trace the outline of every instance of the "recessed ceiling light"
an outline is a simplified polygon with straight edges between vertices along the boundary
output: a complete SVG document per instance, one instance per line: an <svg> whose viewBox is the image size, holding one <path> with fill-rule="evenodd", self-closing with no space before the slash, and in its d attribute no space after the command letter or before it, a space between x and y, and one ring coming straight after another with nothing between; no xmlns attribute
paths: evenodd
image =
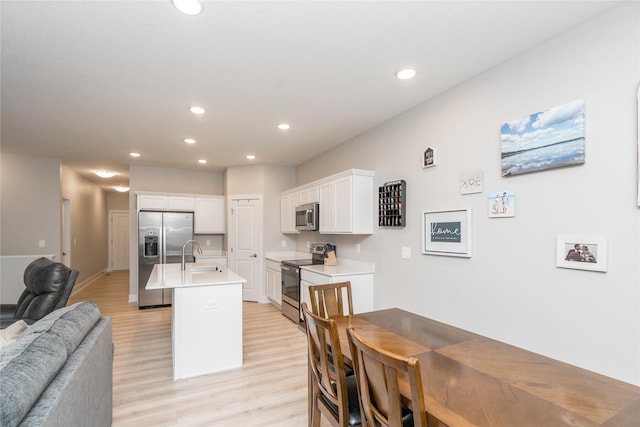
<svg viewBox="0 0 640 427"><path fill-rule="evenodd" d="M290 129L291 126L287 123L281 123L277 125L278 129L282 130L286 130Z"/></svg>
<svg viewBox="0 0 640 427"><path fill-rule="evenodd" d="M404 80L413 78L416 74L416 70L412 68L404 68L395 74L398 79Z"/></svg>
<svg viewBox="0 0 640 427"><path fill-rule="evenodd" d="M96 175L102 178L110 178L116 175L116 173L110 171L104 170L98 170L94 172Z"/></svg>
<svg viewBox="0 0 640 427"><path fill-rule="evenodd" d="M117 191L120 192L125 192L129 191L129 187L120 185L112 187Z"/></svg>
<svg viewBox="0 0 640 427"><path fill-rule="evenodd" d="M247 155L246 158L249 160L253 160L257 157L255 155L249 154L251 155Z"/></svg>
<svg viewBox="0 0 640 427"><path fill-rule="evenodd" d="M192 138L185 138L184 141L185 143L190 144L195 144L196 142L196 140Z"/></svg>
<svg viewBox="0 0 640 427"><path fill-rule="evenodd" d="M181 12L190 15L195 15L200 14L203 8L201 4L198 0L172 0L173 5Z"/></svg>
<svg viewBox="0 0 640 427"><path fill-rule="evenodd" d="M206 164L207 162L208 161L204 159L200 159L199 158L198 163L202 164Z"/></svg>
<svg viewBox="0 0 640 427"><path fill-rule="evenodd" d="M205 109L199 106L192 106L188 108L192 113L197 114L203 114L205 113Z"/></svg>
<svg viewBox="0 0 640 427"><path fill-rule="evenodd" d="M131 152L128 154L132 157L136 157L136 158L141 156L141 154L136 152Z"/></svg>

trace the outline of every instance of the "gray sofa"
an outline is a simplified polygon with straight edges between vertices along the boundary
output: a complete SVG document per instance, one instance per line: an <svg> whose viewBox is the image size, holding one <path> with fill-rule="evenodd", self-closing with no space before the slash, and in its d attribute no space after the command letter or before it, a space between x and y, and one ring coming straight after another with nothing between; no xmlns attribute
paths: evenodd
<svg viewBox="0 0 640 427"><path fill-rule="evenodd" d="M21 426L58 426L63 427L110 426L112 419L112 385L113 351L111 317L102 316L95 303L85 301L54 311L32 325L11 344L0 349L0 425L4 427Z"/></svg>

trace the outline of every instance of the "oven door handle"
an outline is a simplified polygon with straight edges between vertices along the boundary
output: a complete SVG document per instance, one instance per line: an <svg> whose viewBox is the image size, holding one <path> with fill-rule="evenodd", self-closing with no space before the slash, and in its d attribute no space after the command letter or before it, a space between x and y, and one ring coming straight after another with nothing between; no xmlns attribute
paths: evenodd
<svg viewBox="0 0 640 427"><path fill-rule="evenodd" d="M298 273L298 268L286 265L282 265L281 263L281 270L284 272L290 272L296 274Z"/></svg>

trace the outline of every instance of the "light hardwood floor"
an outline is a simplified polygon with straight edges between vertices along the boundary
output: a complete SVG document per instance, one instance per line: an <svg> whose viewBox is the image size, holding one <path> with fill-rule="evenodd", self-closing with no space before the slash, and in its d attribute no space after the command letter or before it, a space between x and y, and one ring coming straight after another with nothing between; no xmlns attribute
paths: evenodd
<svg viewBox="0 0 640 427"><path fill-rule="evenodd" d="M305 334L270 304L243 303L244 354L242 367L230 371L174 381L172 377L171 344L171 308L139 310L136 303L128 303L129 285L128 272L111 272L70 297L70 303L87 300L96 302L103 313L112 317L114 350L113 395L113 426L307 426L307 374Z"/></svg>

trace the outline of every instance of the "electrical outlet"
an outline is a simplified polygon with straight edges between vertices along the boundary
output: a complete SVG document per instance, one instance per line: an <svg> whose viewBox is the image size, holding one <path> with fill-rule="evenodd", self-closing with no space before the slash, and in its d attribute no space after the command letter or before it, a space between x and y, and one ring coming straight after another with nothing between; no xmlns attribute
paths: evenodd
<svg viewBox="0 0 640 427"><path fill-rule="evenodd" d="M356 253L360 253L361 252L361 248L360 244L356 244L355 249Z"/></svg>
<svg viewBox="0 0 640 427"><path fill-rule="evenodd" d="M206 246L211 246L211 240L207 239L206 242Z"/></svg>
<svg viewBox="0 0 640 427"><path fill-rule="evenodd" d="M210 299L205 302L205 310L215 310L219 308L218 300L216 299Z"/></svg>
<svg viewBox="0 0 640 427"><path fill-rule="evenodd" d="M286 240L283 239L281 242L281 246L284 248L286 248L287 244Z"/></svg>
<svg viewBox="0 0 640 427"><path fill-rule="evenodd" d="M39 240L39 246L40 248L44 248L46 244L45 240Z"/></svg>

